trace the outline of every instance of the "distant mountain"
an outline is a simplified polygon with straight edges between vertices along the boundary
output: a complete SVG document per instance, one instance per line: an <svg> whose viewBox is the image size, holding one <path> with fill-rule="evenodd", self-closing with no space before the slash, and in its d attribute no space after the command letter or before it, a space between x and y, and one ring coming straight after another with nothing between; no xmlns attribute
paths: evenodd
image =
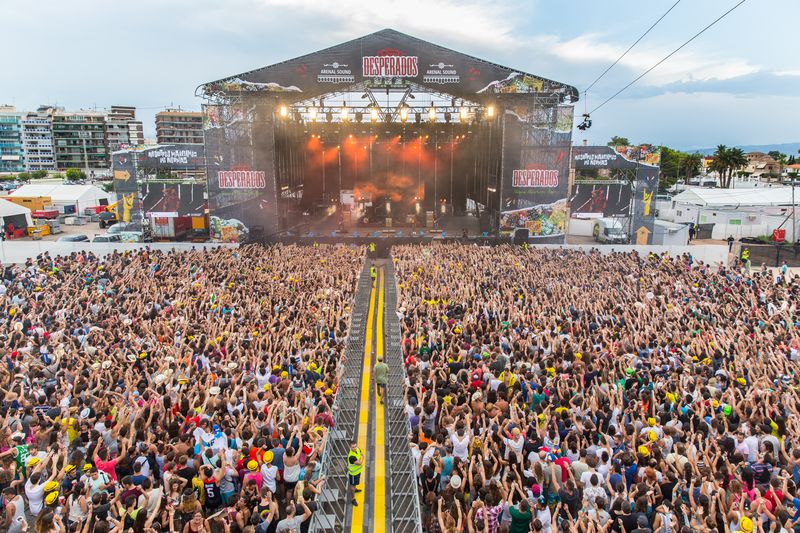
<svg viewBox="0 0 800 533"><path fill-rule="evenodd" d="M766 153L770 151L776 150L785 154L797 156L800 149L800 142L795 142L793 143L788 143L768 145L736 145L736 147L740 148L745 152L762 152ZM712 155L716 149L716 147L712 148L680 148L681 151L692 153L698 153L702 155Z"/></svg>

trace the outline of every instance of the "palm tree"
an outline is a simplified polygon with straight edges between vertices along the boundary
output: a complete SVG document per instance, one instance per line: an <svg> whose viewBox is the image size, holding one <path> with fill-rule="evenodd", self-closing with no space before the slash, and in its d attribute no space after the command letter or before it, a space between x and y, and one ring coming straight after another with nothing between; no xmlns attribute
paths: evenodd
<svg viewBox="0 0 800 533"><path fill-rule="evenodd" d="M692 153L685 156L682 162L682 168L684 172L685 178L686 183L696 174L702 162L702 158L700 154L696 153Z"/></svg>
<svg viewBox="0 0 800 533"><path fill-rule="evenodd" d="M724 145L718 145L718 146L713 155L713 160L709 169L715 172L719 175L719 182L721 187L726 187L725 182L725 175L728 169L728 155L729 149Z"/></svg>
<svg viewBox="0 0 800 533"><path fill-rule="evenodd" d="M731 148L728 152L727 164L729 165L728 170L728 181L725 187L729 188L731 184L733 172L738 170L747 165L748 161L747 156L741 148Z"/></svg>

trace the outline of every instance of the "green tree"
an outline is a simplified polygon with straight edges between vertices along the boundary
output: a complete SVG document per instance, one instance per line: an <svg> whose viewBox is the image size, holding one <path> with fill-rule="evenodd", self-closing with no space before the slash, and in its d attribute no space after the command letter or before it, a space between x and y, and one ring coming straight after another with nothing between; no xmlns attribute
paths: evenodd
<svg viewBox="0 0 800 533"><path fill-rule="evenodd" d="M682 172L683 159L687 156L682 152L678 151L665 146L661 146L660 179L660 186L663 190L667 190L677 183Z"/></svg>
<svg viewBox="0 0 800 533"><path fill-rule="evenodd" d="M68 168L65 173L67 181L77 181L81 180L86 179L86 174L82 170L75 168Z"/></svg>
<svg viewBox="0 0 800 533"><path fill-rule="evenodd" d="M611 140L606 144L611 147L620 146L630 146L630 141L625 137L617 136L613 136Z"/></svg>
<svg viewBox="0 0 800 533"><path fill-rule="evenodd" d="M686 183L697 174L702 163L702 156L696 152L691 154L685 154L685 155L681 163L681 167L684 173L684 179Z"/></svg>
<svg viewBox="0 0 800 533"><path fill-rule="evenodd" d="M719 145L713 155L714 159L711 166L712 170L717 172L720 177L719 181L722 188L730 188L734 174L747 164L747 158L744 152L741 148L728 148L724 145Z"/></svg>
<svg viewBox="0 0 800 533"><path fill-rule="evenodd" d="M22 172L18 174L17 177L20 181L28 181L31 177L30 173L26 172Z"/></svg>
<svg viewBox="0 0 800 533"><path fill-rule="evenodd" d="M30 176L34 179L42 179L47 177L48 175L48 171L46 170L36 170L38 171L33 171Z"/></svg>

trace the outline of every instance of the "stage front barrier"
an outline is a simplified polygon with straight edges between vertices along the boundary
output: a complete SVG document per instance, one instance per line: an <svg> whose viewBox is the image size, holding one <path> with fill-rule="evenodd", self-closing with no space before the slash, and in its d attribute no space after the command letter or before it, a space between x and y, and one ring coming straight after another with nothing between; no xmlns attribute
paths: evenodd
<svg viewBox="0 0 800 533"><path fill-rule="evenodd" d="M167 251L186 251L217 248L222 247L239 247L235 244L210 243L169 242L161 243L103 243L81 242L33 241L0 241L0 260L7 264L23 264L29 258L36 258L39 254L47 253L51 256L67 256L73 253L89 252L102 257L116 252L121 254L128 250L133 252L143 249Z"/></svg>

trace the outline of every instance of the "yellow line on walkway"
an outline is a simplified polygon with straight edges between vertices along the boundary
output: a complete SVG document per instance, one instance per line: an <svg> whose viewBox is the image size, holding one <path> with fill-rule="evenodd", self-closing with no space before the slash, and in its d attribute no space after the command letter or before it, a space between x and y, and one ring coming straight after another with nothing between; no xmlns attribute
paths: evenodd
<svg viewBox="0 0 800 533"><path fill-rule="evenodd" d="M375 426L375 458L374 465L375 471L374 475L375 483L373 494L373 518L371 531L384 531L386 527L386 509L385 494L386 490L385 461L384 405L380 403L376 397L374 404L376 409ZM378 294L378 302L376 336L376 359L383 356L384 350L383 323L384 293L385 284L384 269L380 268L380 286Z"/></svg>
<svg viewBox="0 0 800 533"><path fill-rule="evenodd" d="M369 410L371 358L373 327L373 321L375 314L375 300L377 279L371 290L367 324L366 323L365 342L362 375L360 404L359 423L357 442L364 458L365 467L367 463L366 453ZM364 520L364 491L355 495L358 505L352 508L351 525L351 533L362 533ZM361 488L364 489L368 473L365 468L361 475Z"/></svg>

